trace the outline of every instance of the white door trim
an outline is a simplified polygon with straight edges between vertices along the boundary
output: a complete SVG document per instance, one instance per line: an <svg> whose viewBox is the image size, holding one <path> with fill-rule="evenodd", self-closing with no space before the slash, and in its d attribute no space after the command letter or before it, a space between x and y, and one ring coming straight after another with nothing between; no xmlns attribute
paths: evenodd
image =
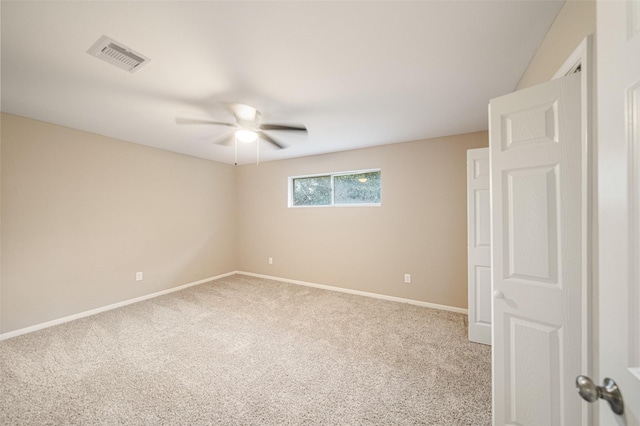
<svg viewBox="0 0 640 426"><path fill-rule="evenodd" d="M640 312L640 289L636 283L640 282L640 152L640 131L637 127L640 120L640 86L637 84L629 89L627 96L627 109L631 123L628 136L629 168L629 226L630 230L629 261L630 269L629 273L630 293L630 312ZM630 355L631 366L629 370L640 380L640 326L640 318L636 313L629 339L636 344Z"/></svg>
<svg viewBox="0 0 640 426"><path fill-rule="evenodd" d="M640 55L640 1L600 1L596 2L597 38L597 103L596 141L598 148L598 219L599 223L598 244L598 292L595 300L598 312L594 326L598 329L597 376L591 378L594 383L601 383L606 377L615 380L624 400L624 415L614 414L607 403L598 403L599 412L595 419L598 424L640 426L640 314L640 290L638 260L640 212L638 204L640 200L638 175L640 139Z"/></svg>

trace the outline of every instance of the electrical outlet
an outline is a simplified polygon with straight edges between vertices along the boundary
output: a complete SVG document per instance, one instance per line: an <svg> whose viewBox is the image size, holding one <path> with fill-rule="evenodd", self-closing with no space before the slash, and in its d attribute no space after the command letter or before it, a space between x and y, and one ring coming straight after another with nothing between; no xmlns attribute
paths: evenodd
<svg viewBox="0 0 640 426"><path fill-rule="evenodd" d="M271 257L268 258L268 262L271 266L273 263L273 258Z"/></svg>
<svg viewBox="0 0 640 426"><path fill-rule="evenodd" d="M409 274L404 274L404 283L411 283L411 275Z"/></svg>
<svg viewBox="0 0 640 426"><path fill-rule="evenodd" d="M143 280L143 272L137 272L136 275L136 281L140 281Z"/></svg>

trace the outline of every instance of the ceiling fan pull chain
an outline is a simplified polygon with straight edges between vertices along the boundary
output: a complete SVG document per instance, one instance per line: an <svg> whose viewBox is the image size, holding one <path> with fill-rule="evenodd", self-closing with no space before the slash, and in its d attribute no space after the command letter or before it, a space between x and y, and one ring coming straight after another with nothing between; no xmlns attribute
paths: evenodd
<svg viewBox="0 0 640 426"><path fill-rule="evenodd" d="M238 156L237 151L237 145L238 140L237 135L234 134L234 152L235 156L234 159L234 163L237 167L238 163L238 159L237 161Z"/></svg>
<svg viewBox="0 0 640 426"><path fill-rule="evenodd" d="M256 138L256 166L259 166L259 138L260 137Z"/></svg>

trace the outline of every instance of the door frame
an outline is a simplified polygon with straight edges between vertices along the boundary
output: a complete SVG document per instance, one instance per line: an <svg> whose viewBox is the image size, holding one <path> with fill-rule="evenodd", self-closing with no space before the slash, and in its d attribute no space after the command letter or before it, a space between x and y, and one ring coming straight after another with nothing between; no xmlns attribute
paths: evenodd
<svg viewBox="0 0 640 426"><path fill-rule="evenodd" d="M583 294L585 299L583 305L582 320L584 325L583 330L582 364L587 370L583 374L592 377L600 377L597 371L598 361L598 338L597 329L594 325L598 323L597 295L598 287L598 247L597 234L598 230L597 211L597 147L595 137L595 118L594 97L596 80L594 75L595 65L593 35L587 35L554 75L552 79L558 78L575 73L580 68L581 76L581 87L582 103L581 107L582 129L583 163L585 167L582 172L583 178L582 186L583 196L583 228L582 232L586 242L582 255L583 263ZM593 424L593 420L598 413L593 411L598 409L597 404L583 404L582 410L583 418L587 419L588 424Z"/></svg>

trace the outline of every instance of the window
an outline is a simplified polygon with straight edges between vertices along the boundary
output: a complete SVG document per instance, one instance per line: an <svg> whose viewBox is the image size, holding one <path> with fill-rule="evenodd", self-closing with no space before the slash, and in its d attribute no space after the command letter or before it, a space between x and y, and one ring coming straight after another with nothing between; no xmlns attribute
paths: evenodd
<svg viewBox="0 0 640 426"><path fill-rule="evenodd" d="M374 205L381 205L381 170L365 170L360 171L308 176L289 177L289 207L316 206Z"/></svg>

